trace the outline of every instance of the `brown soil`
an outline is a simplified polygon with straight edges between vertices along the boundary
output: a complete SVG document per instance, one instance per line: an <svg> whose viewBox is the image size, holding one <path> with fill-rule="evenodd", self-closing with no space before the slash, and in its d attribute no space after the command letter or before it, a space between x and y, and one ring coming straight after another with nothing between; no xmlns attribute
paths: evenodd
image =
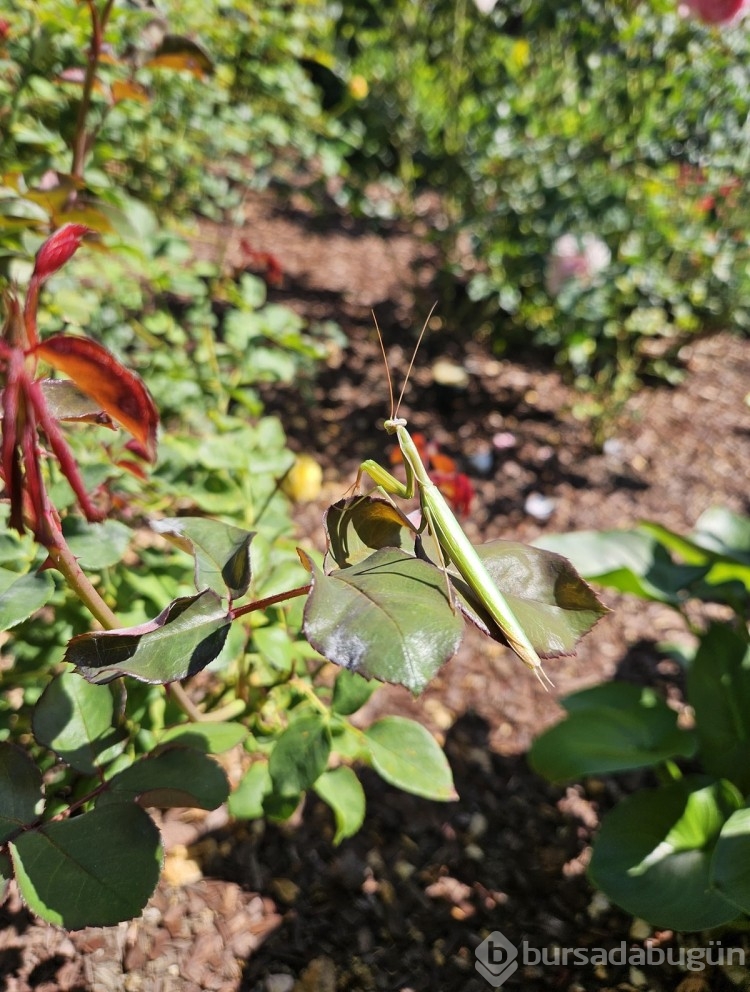
<svg viewBox="0 0 750 992"><path fill-rule="evenodd" d="M562 789L550 787L529 771L523 755L534 735L560 717L557 696L616 675L675 691L680 673L657 657L653 642L687 635L672 610L605 594L614 611L584 641L577 656L549 666L556 690L548 694L509 652L469 631L460 652L419 701L393 686L378 691L362 719L388 712L419 717L444 741L461 799L443 806L397 792L366 772L368 812L363 831L334 849L331 813L313 799L291 825L228 825L219 813L203 819L166 817L163 831L171 849L166 876L140 920L114 928L66 934L36 923L13 895L0 910L0 992L91 990L298 992L485 992L491 987L474 969L474 950L490 930L501 930L515 945L577 947L642 941L651 931L597 896L584 878L589 845L601 814L643 778L630 776ZM681 386L642 389L618 419L604 453L594 447L590 429L573 414L582 399L532 353L522 361L496 360L459 325L444 324L428 334L402 410L413 428L429 435L469 473L477 495L465 528L478 540L499 536L530 541L542 534L585 528L627 527L646 517L684 533L704 510L717 503L746 514L750 435L747 416L750 341L723 334L691 343L681 354L687 374ZM321 545L321 511L352 483L362 457L383 458L388 443L375 424L387 413L387 389L369 310L375 309L395 368L401 371L430 304L436 254L426 239L427 223L383 231L342 219L322 220L259 196L248 203L244 235L256 250L274 252L285 269L285 282L270 295L313 320L336 320L349 342L308 389L268 391L268 407L280 414L294 448L316 457L325 469L321 500L298 511L300 538ZM521 967L502 987L510 989L736 989L719 969L707 977L688 976L671 967L569 966ZM204 224L198 250L242 264L238 237ZM465 389L449 389L434 382L433 363L446 357L470 371ZM493 455L492 468L480 476L471 461L501 431L513 436L513 446ZM541 523L523 508L532 493L552 499L550 518ZM740 987L750 987L750 972L740 976Z"/></svg>

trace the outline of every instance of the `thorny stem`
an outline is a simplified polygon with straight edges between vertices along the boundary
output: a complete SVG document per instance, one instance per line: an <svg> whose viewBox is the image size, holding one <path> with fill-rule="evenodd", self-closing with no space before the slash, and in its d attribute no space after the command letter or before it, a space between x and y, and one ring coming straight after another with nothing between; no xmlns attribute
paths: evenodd
<svg viewBox="0 0 750 992"><path fill-rule="evenodd" d="M54 528L49 528L51 541L47 546L50 561L62 574L70 586L95 618L106 629L115 629L120 626L118 618L106 603L81 568L66 542L61 530L55 522Z"/></svg>

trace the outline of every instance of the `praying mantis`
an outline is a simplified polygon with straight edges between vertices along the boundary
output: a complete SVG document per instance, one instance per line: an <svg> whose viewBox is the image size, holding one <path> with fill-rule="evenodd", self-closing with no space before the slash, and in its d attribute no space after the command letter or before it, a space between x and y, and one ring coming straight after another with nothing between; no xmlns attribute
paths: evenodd
<svg viewBox="0 0 750 992"><path fill-rule="evenodd" d="M396 438L405 465L406 481L402 483L376 461L369 459L361 462L354 488L359 491L362 476L366 474L387 497L396 496L403 499L419 498L422 518L418 530L422 531L426 528L434 540L448 584L448 596L455 610L455 595L448 576L447 565L452 564L480 603L500 629L512 650L535 674L545 688L552 685L543 668L538 654L504 596L488 572L441 492L431 479L407 427L407 419L397 416L418 350L434 309L433 305L416 343L398 400L394 405L393 386L382 336L375 320L378 337L385 364L390 397L390 416L384 422L385 431Z"/></svg>

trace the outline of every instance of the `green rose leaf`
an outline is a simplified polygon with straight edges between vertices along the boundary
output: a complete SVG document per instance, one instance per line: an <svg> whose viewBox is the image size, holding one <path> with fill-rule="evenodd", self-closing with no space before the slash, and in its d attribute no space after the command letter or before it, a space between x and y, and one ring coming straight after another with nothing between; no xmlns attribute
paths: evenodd
<svg viewBox="0 0 750 992"><path fill-rule="evenodd" d="M316 782L314 788L319 797L331 807L334 813L336 824L336 831L333 844L339 844L342 840L355 834L360 828L364 819L366 804L365 794L359 779L352 769L345 765L322 773Z"/></svg>
<svg viewBox="0 0 750 992"><path fill-rule="evenodd" d="M49 823L20 835L9 846L19 890L30 909L47 922L73 930L89 926L110 926L138 915L155 889L161 869L162 855L159 832L150 817L140 807L130 804L99 808L72 818Z"/></svg>
<svg viewBox="0 0 750 992"><path fill-rule="evenodd" d="M4 568L0 568L0 630L6 630L25 620L47 603L54 590L54 582L49 572L30 572L22 575Z"/></svg>
<svg viewBox="0 0 750 992"><path fill-rule="evenodd" d="M222 649L229 631L230 617L219 596L210 589L196 595L175 600L154 620L142 625L111 631L95 631L76 636L68 644L65 660L73 664L88 681L102 684L123 675L130 675L141 681L153 683L166 683L182 679L199 672L218 656Z"/></svg>
<svg viewBox="0 0 750 992"><path fill-rule="evenodd" d="M453 783L451 770L445 755L435 739L422 725L405 718L393 716L381 719L370 726L364 734L372 765L384 780L395 787L425 798L440 801L451 801L458 798Z"/></svg>
<svg viewBox="0 0 750 992"><path fill-rule="evenodd" d="M228 595L232 599L241 598L247 591L251 580L250 547L255 533L216 520L200 517L183 517L159 520L152 523L152 529L195 557L195 583L198 590L210 588L219 596Z"/></svg>
<svg viewBox="0 0 750 992"><path fill-rule="evenodd" d="M463 622L460 614L452 609L448 601L445 577L439 570L397 549L382 549L351 567L326 575L308 559L313 576L312 590L305 606L304 633L314 648L331 661L364 676L403 685L415 692L421 691L445 662L456 653L463 633Z"/></svg>
<svg viewBox="0 0 750 992"><path fill-rule="evenodd" d="M229 795L229 785L225 774L218 764L204 753L189 747L173 747L142 757L110 779L107 790L101 794L97 802L97 808L111 803L135 802L144 807L192 807L210 810L217 808Z"/></svg>
<svg viewBox="0 0 750 992"><path fill-rule="evenodd" d="M35 820L39 812L43 796L41 772L34 762L18 746L2 742L0 746L0 844L6 841Z"/></svg>
<svg viewBox="0 0 750 992"><path fill-rule="evenodd" d="M126 739L124 733L115 730L113 726L114 703L111 691L107 687L91 684L74 672L66 672L54 679L45 690L35 707L32 719L32 728L37 741L53 750L61 759L77 770L91 775L123 751Z"/></svg>

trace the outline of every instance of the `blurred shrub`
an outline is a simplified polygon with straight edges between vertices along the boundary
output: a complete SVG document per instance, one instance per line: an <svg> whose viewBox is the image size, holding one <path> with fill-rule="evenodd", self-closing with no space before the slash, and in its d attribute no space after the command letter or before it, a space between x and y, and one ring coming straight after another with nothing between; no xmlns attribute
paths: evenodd
<svg viewBox="0 0 750 992"><path fill-rule="evenodd" d="M166 206L172 214L190 209L212 216L240 202L243 188L266 185L271 174L288 181L301 174L325 175L338 170L337 120L325 115L309 67L330 61L322 46L330 31L330 18L323 0L306 0L289 9L285 4L248 5L239 0L213 0L209 3L165 1L157 6L116 4L105 37L107 58L101 63L89 115L93 131L86 181L93 189L124 188L146 201ZM49 171L68 172L87 54L89 22L85 6L69 0L42 7L30 0L11 0L0 43L0 174L18 170L31 188Z"/></svg>
<svg viewBox="0 0 750 992"><path fill-rule="evenodd" d="M413 194L426 186L440 190L448 207L445 229L436 233L448 247L469 243L460 256L454 252L451 270L481 307L499 350L516 340L550 348L590 386L596 374L607 388L614 377L645 371L668 377L673 374L672 358L687 335L712 327L750 327L750 285L746 239L748 212L739 195L749 168L746 123L750 106L750 37L741 24L719 30L678 14L676 3L654 0L627 5L613 2L552 3L548 0L512 0L482 14L473 3L438 0L422 5L354 3L344 1L337 29L340 58L347 60L360 97L354 111L362 129L361 146L352 156L353 173L366 184L385 169ZM612 259L594 278L573 271L564 281L546 279L557 240L598 238Z"/></svg>

